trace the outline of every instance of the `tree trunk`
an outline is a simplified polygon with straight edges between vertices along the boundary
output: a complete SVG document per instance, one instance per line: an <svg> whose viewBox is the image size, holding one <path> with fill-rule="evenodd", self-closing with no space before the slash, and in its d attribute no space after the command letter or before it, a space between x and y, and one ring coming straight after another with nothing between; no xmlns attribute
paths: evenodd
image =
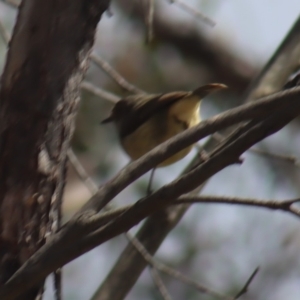
<svg viewBox="0 0 300 300"><path fill-rule="evenodd" d="M46 242L47 238L60 224L60 215L59 211L66 175L66 155L73 130L74 119L79 101L79 86L86 69L88 56L93 43L96 26L102 14L107 8L109 0L49 0L45 1L25 0L21 5L7 57L0 93L0 178L0 285L4 284L21 265ZM18 299L35 299L44 282L42 277L40 284Z"/></svg>

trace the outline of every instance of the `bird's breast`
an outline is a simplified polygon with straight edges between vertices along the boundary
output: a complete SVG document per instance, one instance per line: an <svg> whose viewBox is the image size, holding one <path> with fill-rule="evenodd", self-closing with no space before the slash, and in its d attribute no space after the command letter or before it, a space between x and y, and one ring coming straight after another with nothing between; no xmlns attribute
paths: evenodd
<svg viewBox="0 0 300 300"><path fill-rule="evenodd" d="M150 118L130 134L122 138L122 144L124 149L132 160L136 160L160 144L181 132L191 127L196 125L200 122L199 109L200 104L198 98L194 97L190 97L190 99L181 100L166 109L164 109ZM164 161L158 166L165 166L173 163L181 159L189 153L192 147L191 145L190 147L186 148Z"/></svg>

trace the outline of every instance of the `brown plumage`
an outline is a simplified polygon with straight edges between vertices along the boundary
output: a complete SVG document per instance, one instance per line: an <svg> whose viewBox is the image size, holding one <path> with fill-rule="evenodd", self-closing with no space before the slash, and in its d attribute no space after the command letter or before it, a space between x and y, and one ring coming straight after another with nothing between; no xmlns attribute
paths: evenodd
<svg viewBox="0 0 300 300"><path fill-rule="evenodd" d="M164 94L140 95L129 96L117 102L113 108L110 116L101 122L105 123L113 121L116 125L122 146L131 159L137 159L155 147L179 133L193 126L197 125L200 121L200 101L206 96L213 92L226 88L223 84L216 83L203 86L191 92L173 92ZM193 146L186 148L164 161L158 166L165 166L173 163L181 159L189 153Z"/></svg>

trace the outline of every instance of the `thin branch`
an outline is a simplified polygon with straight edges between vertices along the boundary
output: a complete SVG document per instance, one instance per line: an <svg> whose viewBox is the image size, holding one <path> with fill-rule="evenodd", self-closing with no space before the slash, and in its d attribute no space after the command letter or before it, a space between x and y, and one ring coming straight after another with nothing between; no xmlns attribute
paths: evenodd
<svg viewBox="0 0 300 300"><path fill-rule="evenodd" d="M120 212L123 214L124 212L125 211ZM129 208L125 209L128 210L128 209ZM102 219L102 221L103 221L103 220ZM98 223L98 225L99 225L99 224Z"/></svg>
<svg viewBox="0 0 300 300"><path fill-rule="evenodd" d="M154 282L158 290L162 297L162 299L167 300L172 300L172 299L160 276L159 274L154 267L150 267L149 269Z"/></svg>
<svg viewBox="0 0 300 300"><path fill-rule="evenodd" d="M271 158L281 160L292 164L296 167L300 167L299 159L297 159L297 157L293 155L287 155L279 154L256 148L250 148L247 152L263 156L267 156ZM219 132L212 134L212 137L218 141L218 142L222 142L224 141L226 137L224 136Z"/></svg>
<svg viewBox="0 0 300 300"><path fill-rule="evenodd" d="M104 60L99 56L94 53L93 52L90 56L91 60L99 67L105 72L123 89L135 94L145 94L145 91L142 90L138 88L130 83L112 67Z"/></svg>
<svg viewBox="0 0 300 300"><path fill-rule="evenodd" d="M100 88L95 86L92 84L88 82L85 81L81 83L81 88L92 93L97 96L104 99L115 103L120 100L120 97L117 96Z"/></svg>
<svg viewBox="0 0 300 300"><path fill-rule="evenodd" d="M134 219L139 219L145 217L145 214L153 213L156 205L161 207L170 204L172 199L177 194L183 194L194 188L196 184L200 184L216 172L214 168L223 168L236 160L236 156L240 155L244 151L251 145L259 140L281 128L288 121L284 118L278 121L278 112L275 119L279 122L274 122L272 117L267 118L264 122L255 126L248 132L244 134L234 142L228 145L221 150L217 149L207 162L205 162L184 176L166 185L151 195L141 200L112 223L98 230L89 237L87 235L86 239L90 241L97 236L107 231L111 234L122 229L128 228L129 224L136 224ZM236 152L231 152L233 148ZM125 227L125 219L127 223Z"/></svg>
<svg viewBox="0 0 300 300"><path fill-rule="evenodd" d="M83 212L89 210L93 210L97 211L104 207L107 203L125 187L124 183L127 182L126 186L137 178L142 174L148 171L149 169L163 160L155 159L173 150L172 154L174 154L178 151L188 146L183 138L190 135L188 134L195 129L197 131L202 126L206 127L212 123L208 120L201 123L201 124L171 139L157 148L151 151L146 155L138 160L133 162L126 167L112 180L104 187L100 188L96 195L93 196L88 203L84 205L80 212ZM255 103L242 106L243 107L247 107L246 112L247 117L250 117L253 107L257 108L260 103L269 103L262 100ZM224 126L221 116L226 116L226 112L213 118L213 122L220 122ZM237 116L242 117L241 109L231 109L229 116L234 116L233 111L238 112ZM283 96L291 93L297 91L297 89L290 90L292 91L279 93ZM266 98L267 99L276 99L276 94ZM90 227L85 228L93 228L92 222L88 222ZM174 149L177 144L179 148L175 150ZM139 172L136 165L140 166ZM286 104L288 99L282 102ZM203 164L210 162L210 159ZM132 176L127 176L132 172ZM100 216L95 216L96 220ZM295 100L299 100L297 96ZM257 109L253 111L257 113ZM247 143L242 146L244 148ZM200 166L195 169L202 168ZM167 158L167 155L162 158ZM276 107L278 110L278 103ZM277 127L280 123L278 121ZM193 140L194 143L197 140ZM130 170L136 170L133 172ZM152 196L156 194L155 192Z"/></svg>
<svg viewBox="0 0 300 300"><path fill-rule="evenodd" d="M70 162L74 168L77 174L91 192L92 196L93 195L98 191L98 187L85 170L82 165L77 158L72 149L69 149L67 154ZM172 299L167 290L164 284L157 271L152 267L150 267L150 272L155 283L160 293L165 300L172 300ZM109 211L107 216L108 218L107 222L120 215L118 209L113 211L111 210ZM129 241L136 239L128 233L126 233L126 237L127 237ZM90 299L97 299L97 295L96 294ZM104 220L102 218L102 222L100 221L101 224ZM124 211L126 210L122 210L122 214ZM113 212L113 214L110 213Z"/></svg>
<svg viewBox="0 0 300 300"><path fill-rule="evenodd" d="M264 115L265 113L273 110L280 111L285 107L293 107L293 112L297 112L297 108L300 107L299 97L300 87L271 95L253 103L249 103L229 110L207 120L202 121L199 125L195 126L172 138L152 150L146 155L137 160L132 162L127 166L108 184L104 187L100 188L97 194L84 205L80 212L87 210L93 210L97 212L101 209L115 196L124 188L123 185L126 180L129 184L158 164L172 155L205 137L215 132L242 121ZM131 169L136 171L131 173ZM122 178L122 184L120 178Z"/></svg>
<svg viewBox="0 0 300 300"><path fill-rule="evenodd" d="M172 268L162 263L155 260L148 252L138 239L135 238L130 240L136 249L147 263L157 270L158 270L165 273L174 278L194 288L200 292L223 300L232 300L233 298L219 293L215 291L210 289L203 285L195 281L184 275L175 269Z"/></svg>
<svg viewBox="0 0 300 300"><path fill-rule="evenodd" d="M224 48L224 45L214 42L207 41L197 29L193 28L189 31L184 33L174 29L174 23L170 22L166 22L165 18L157 16L155 24L155 33L161 39L176 46L182 52L201 61L215 75L217 75L230 86L244 93L245 88L247 87L252 76L257 73L254 69L244 62L236 58ZM300 17L298 21L288 34L278 51L276 52L267 65L251 86L251 92L264 87L272 93L275 88L282 87L290 75L298 68L299 62L299 54L292 50L300 45L299 33ZM99 289L100 300L109 300L111 299L120 300L125 297L147 265L140 257L131 244L128 244L122 253L111 271ZM181 219L189 207L189 205L179 205L164 210L149 217L145 222L137 234L138 238L153 256L167 235ZM215 140L210 139L205 144L205 149L208 153L218 144ZM121 279L129 272L134 279L124 284ZM114 284L119 287L118 292L110 287ZM123 1L123 9L128 11L127 6L127 2ZM135 15L143 15L139 13Z"/></svg>
<svg viewBox="0 0 300 300"><path fill-rule="evenodd" d="M79 177L91 192L92 196L93 195L98 192L98 188L96 184L89 176L76 156L71 148L70 147L67 153L68 158L71 164L75 170Z"/></svg>
<svg viewBox="0 0 300 300"><path fill-rule="evenodd" d="M277 112L276 117L277 122L274 123L273 116L268 118L263 122L255 126L231 144L225 147L221 150L217 149L208 161L197 167L187 174L159 189L150 196L146 197L138 202L131 208L113 222L96 231L85 238L84 244L88 242L90 246L94 243L98 243L100 237L107 239L106 233L110 235L118 234L128 229L135 224L137 220L141 220L146 216L156 211L158 206L161 208L166 205L170 204L175 195L186 193L209 178L211 176L218 170L222 169L235 161L238 156L253 144L259 141L263 138L282 128L287 121L287 117L280 120L278 118L280 114Z"/></svg>
<svg viewBox="0 0 300 300"><path fill-rule="evenodd" d="M154 0L148 0L148 12L146 16L147 33L146 38L146 43L150 43L153 41L154 35L153 30L154 12L154 4L155 4Z"/></svg>
<svg viewBox="0 0 300 300"><path fill-rule="evenodd" d="M299 66L300 40L300 16L299 16L276 51L260 73L251 84L248 88L245 97L247 102L251 99L257 99L276 92L282 89L289 77L296 71Z"/></svg>
<svg viewBox="0 0 300 300"><path fill-rule="evenodd" d="M280 210L291 213L299 218L300 216L300 210L292 205L300 201L300 198L295 199L283 200L279 201L275 200L269 200L250 198L246 198L218 196L209 196L183 195L171 202L169 205L196 204L196 203L209 204L224 204L237 205L259 207L265 208L273 210ZM104 213L96 215L90 219L89 223L91 228L96 228L108 223L114 220L122 215L127 211L133 208L136 204L132 204L109 210Z"/></svg>
<svg viewBox="0 0 300 300"><path fill-rule="evenodd" d="M274 153L260 149L256 148L253 148L249 149L249 152L260 155L269 157L275 159L284 161L288 163L290 163L296 167L300 167L299 161L296 156L292 155L286 155Z"/></svg>
<svg viewBox="0 0 300 300"><path fill-rule="evenodd" d="M255 276L256 276L259 270L259 267L257 267L250 276L248 280L247 280L245 284L242 288L237 294L234 298L234 299L238 299L239 298L243 295L248 292L248 289Z"/></svg>
<svg viewBox="0 0 300 300"><path fill-rule="evenodd" d="M216 22L209 17L204 14L200 11L190 6L184 2L180 0L168 0L172 3L174 3L179 7L185 11L189 13L193 16L197 18L203 22L207 25L214 27L216 24Z"/></svg>
<svg viewBox="0 0 300 300"><path fill-rule="evenodd" d="M184 132L164 143L141 158L131 163L120 171L118 175L104 186L100 188L98 192L67 224L61 231L50 238L48 243L33 255L12 277L0 290L0 298L7 299L12 295L16 295L37 282L57 268L93 248L117 235L127 231L146 217L169 205L179 195L185 194L194 189L216 173L226 167L234 163L241 154L258 142L279 130L299 114L300 107L299 96L299 87L291 90L273 95L252 104L248 104L231 110L204 122L197 126ZM211 153L208 160L185 175L157 190L153 194L138 201L135 205L113 221L102 227L91 230L89 222L90 217L104 206L122 190L137 178L165 159L191 144L195 143L204 133L210 134L223 128L219 125L232 125L234 121L263 114L268 115L230 144L222 145ZM267 104L268 110L261 110L263 106L265 109ZM14 289L17 283L18 290ZM192 131L195 135L191 138ZM247 116L243 115L247 110ZM274 104L270 106L270 101Z"/></svg>
<svg viewBox="0 0 300 300"><path fill-rule="evenodd" d="M195 63L205 70L207 74L206 78L218 78L218 81L225 83L240 94L244 92L253 77L259 70L258 66L254 66L236 56L226 42L220 40L211 40L205 35L196 23L190 25L187 30L178 30L178 23L176 19L166 18L164 10L161 14L159 11L155 15L155 21L153 25L155 34L155 37L167 44L174 46L185 58L194 59ZM118 4L122 5L122 9L130 19L134 18L144 22L145 16L145 10L144 6L138 4L142 1L130 1L130 6L128 1L124 0L119 0ZM187 3L190 2L182 0Z"/></svg>
<svg viewBox="0 0 300 300"><path fill-rule="evenodd" d="M91 179L77 158L72 149L68 149L68 156L69 160L77 173L77 174L91 192L92 196L93 195L98 191L98 188L94 181ZM152 276L153 280L159 291L163 299L168 300L172 300L172 299L167 290L163 282L155 268L151 267L149 269ZM109 214L113 211L108 211L109 215L107 222L120 215L118 209L116 209L113 213L113 215ZM130 241L135 238L128 233L126 233L126 235L129 241ZM97 299L97 294L96 294L90 299ZM126 210L122 210L122 214L124 211ZM116 212L115 216L114 214L115 211L117 211Z"/></svg>
<svg viewBox="0 0 300 300"><path fill-rule="evenodd" d="M173 205L174 204L178 205L179 204L196 203L219 204L225 204L244 205L249 206L262 207L274 210L280 210L289 212L293 214L298 217L300 217L300 209L292 206L294 203L300 202L299 198L295 199L279 201L273 200L267 200L247 198L230 197L208 196L190 196L186 195L180 197L174 201Z"/></svg>
<svg viewBox="0 0 300 300"><path fill-rule="evenodd" d="M98 299L105 300L116 299L120 300L124 298L130 289L138 279L139 275L148 264L147 263L136 250L134 246L129 242L126 248L125 248L108 275L98 288L96 292ZM170 230L176 226L179 216L183 215L190 205L179 205L177 206L169 207L148 217L138 234L137 235L137 240L143 239L142 245L146 248L150 255L154 255L159 246ZM199 161L199 157L197 154L188 165L183 172L183 174L188 172L194 167L195 163ZM123 284L120 289L121 280L118 280L127 274L129 269L131 274L130 280L127 280L126 285ZM206 184L203 184L188 194L191 195L198 195L202 188ZM113 287L118 287L118 292L117 294Z"/></svg>
<svg viewBox="0 0 300 300"><path fill-rule="evenodd" d="M196 187L197 185L202 183L219 170L227 166L236 160L236 157L246 150L251 145L259 141L266 136L271 134L280 129L288 120L284 118L280 122L276 113L276 119L278 122L274 124L273 118L268 118L263 123L253 127L248 133L237 139L234 143L215 153L209 160L193 170L186 175L166 185L158 190L150 196L146 197L138 202L130 209L111 223L106 225L92 233L88 234L83 230L80 234L85 234L84 238L75 240L80 244L75 247L68 248L68 257L63 259L70 259L82 252L82 247L87 250L127 230L144 218L165 206L171 203L176 194L183 194ZM44 247L49 247L49 244ZM271 122L272 126L269 127ZM59 259L55 262L58 263ZM77 239L79 237L77 233Z"/></svg>

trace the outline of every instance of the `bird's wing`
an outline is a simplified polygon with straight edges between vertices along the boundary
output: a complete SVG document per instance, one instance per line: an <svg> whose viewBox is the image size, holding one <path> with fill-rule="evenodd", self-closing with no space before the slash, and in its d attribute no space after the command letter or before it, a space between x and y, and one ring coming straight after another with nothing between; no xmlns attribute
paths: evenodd
<svg viewBox="0 0 300 300"><path fill-rule="evenodd" d="M113 114L118 114L122 115L121 123L119 127L121 137L122 136L126 136L134 131L151 117L163 109L166 108L173 103L191 94L190 92L173 92L165 94L145 95L137 95L128 97L121 100L116 104L113 110Z"/></svg>
<svg viewBox="0 0 300 300"><path fill-rule="evenodd" d="M181 99L192 95L196 95L201 99L211 93L228 87L226 85L218 83L213 83L199 87L191 92L187 92L181 91L162 94L151 94L147 95L143 94L130 96L122 99L116 103L110 116L100 123L105 123L115 121L118 123L119 131L121 136L125 136L133 132L137 128L151 117L162 109Z"/></svg>

